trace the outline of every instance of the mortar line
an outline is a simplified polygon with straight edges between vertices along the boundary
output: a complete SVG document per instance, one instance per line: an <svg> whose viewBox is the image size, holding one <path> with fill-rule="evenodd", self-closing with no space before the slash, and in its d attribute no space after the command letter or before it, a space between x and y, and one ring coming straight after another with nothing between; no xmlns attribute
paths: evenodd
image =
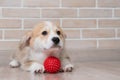
<svg viewBox="0 0 120 80"><path fill-rule="evenodd" d="M79 15L80 11L78 7L77 10L77 17L81 16Z"/></svg>
<svg viewBox="0 0 120 80"><path fill-rule="evenodd" d="M82 29L80 29L80 40L82 40Z"/></svg>
<svg viewBox="0 0 120 80"><path fill-rule="evenodd" d="M42 9L40 9L40 14L39 15L41 19L42 17Z"/></svg>
<svg viewBox="0 0 120 80"><path fill-rule="evenodd" d="M64 27L62 25L62 19L60 19L60 27Z"/></svg>
<svg viewBox="0 0 120 80"><path fill-rule="evenodd" d="M6 39L5 38L5 30L3 28L2 33L2 40Z"/></svg>
<svg viewBox="0 0 120 80"><path fill-rule="evenodd" d="M115 27L115 38L116 40L118 36L117 35L118 31Z"/></svg>
<svg viewBox="0 0 120 80"><path fill-rule="evenodd" d="M59 0L59 8L62 8L62 0Z"/></svg>
<svg viewBox="0 0 120 80"><path fill-rule="evenodd" d="M98 8L98 0L96 0L95 4L96 4L95 8Z"/></svg>
<svg viewBox="0 0 120 80"><path fill-rule="evenodd" d="M114 16L115 14L114 13L114 9L112 9L112 18L116 17Z"/></svg>
<svg viewBox="0 0 120 80"><path fill-rule="evenodd" d="M24 6L24 2L25 1L21 0L21 8L25 7Z"/></svg>
<svg viewBox="0 0 120 80"><path fill-rule="evenodd" d="M21 22L21 30L24 30L24 19L22 19Z"/></svg>
<svg viewBox="0 0 120 80"><path fill-rule="evenodd" d="M97 40L97 48L99 48L99 40Z"/></svg>

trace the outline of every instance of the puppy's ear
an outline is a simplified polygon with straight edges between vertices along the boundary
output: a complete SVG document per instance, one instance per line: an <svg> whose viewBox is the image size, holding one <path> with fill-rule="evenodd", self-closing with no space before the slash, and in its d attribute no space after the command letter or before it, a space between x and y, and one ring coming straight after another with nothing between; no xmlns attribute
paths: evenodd
<svg viewBox="0 0 120 80"><path fill-rule="evenodd" d="M19 45L19 49L23 49L24 47L29 46L31 37L32 37L32 32L29 32L23 36L21 40Z"/></svg>
<svg viewBox="0 0 120 80"><path fill-rule="evenodd" d="M60 28L61 34L65 40L67 37L67 36L63 29Z"/></svg>
<svg viewBox="0 0 120 80"><path fill-rule="evenodd" d="M63 37L66 39L67 37L66 33L62 32Z"/></svg>

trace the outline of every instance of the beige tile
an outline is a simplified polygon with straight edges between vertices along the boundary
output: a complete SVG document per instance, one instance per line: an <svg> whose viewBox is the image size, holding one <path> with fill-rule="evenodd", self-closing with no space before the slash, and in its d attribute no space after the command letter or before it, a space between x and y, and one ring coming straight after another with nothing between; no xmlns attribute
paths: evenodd
<svg viewBox="0 0 120 80"><path fill-rule="evenodd" d="M112 10L108 9L80 9L79 16L81 18L107 18L112 17Z"/></svg>
<svg viewBox="0 0 120 80"><path fill-rule="evenodd" d="M3 8L3 12L2 13L3 17L12 17L25 18L39 18L40 16L40 10L38 9L32 9L18 8Z"/></svg>
<svg viewBox="0 0 120 80"><path fill-rule="evenodd" d="M115 14L115 17L120 17L120 9L115 9L115 13L114 11Z"/></svg>
<svg viewBox="0 0 120 80"><path fill-rule="evenodd" d="M21 20L19 19L0 19L0 28L12 28L10 29L15 28L20 28L21 26Z"/></svg>
<svg viewBox="0 0 120 80"><path fill-rule="evenodd" d="M117 32L117 37L119 37L120 39L120 29L118 29Z"/></svg>
<svg viewBox="0 0 120 80"><path fill-rule="evenodd" d="M9 0L0 0L0 7L17 7L21 6L21 0L11 0L13 1Z"/></svg>
<svg viewBox="0 0 120 80"><path fill-rule="evenodd" d="M67 40L66 43L66 48L69 49L76 49L74 50L78 49L76 50L83 49L92 48L96 48L96 41L94 40Z"/></svg>
<svg viewBox="0 0 120 80"><path fill-rule="evenodd" d="M63 19L62 22L62 27L69 28L95 28L96 26L96 20L89 20L85 19L87 20L75 19Z"/></svg>
<svg viewBox="0 0 120 80"><path fill-rule="evenodd" d="M98 62L96 58L95 58L96 54L95 56L93 55L94 51L93 52L91 51L87 52L89 51L83 52L82 56L84 53L90 52L91 53L87 55L84 55L84 57L88 57L89 59L89 55L92 54L90 57L93 59L94 57L96 60L90 61L89 60L85 61L86 60L80 61L85 58L81 57L79 57L76 55L80 53L78 50L78 53L73 52L77 57L77 59L80 59L79 62L76 62L72 63L75 67L74 66L73 72L66 72L54 74L47 73L39 74L38 75L32 74L29 72L22 70L18 68L11 68L7 65L0 67L0 70L2 79L6 80L10 79L8 80L17 80L15 79L22 80L24 77L24 80L28 80L32 79L37 80L46 80L44 79L49 80L78 80L76 79L83 80L119 80L120 78L119 74L120 75L119 71L120 69L119 70L120 64L119 59L117 60L106 60L104 59L107 55L105 55L106 53L104 52L100 53L104 55L106 56L101 57L101 55L99 56L105 60L99 61ZM118 50L114 53L119 56L120 56L120 55L118 55L119 50ZM4 63L7 63L9 59L2 59L6 62ZM99 53L96 51L95 51L95 52ZM108 50L107 52L109 53ZM100 50L99 52L101 52ZM0 60L1 62L1 58ZM6 76L7 74L7 78ZM113 54L113 51L112 52ZM111 55L111 52L110 53Z"/></svg>
<svg viewBox="0 0 120 80"><path fill-rule="evenodd" d="M58 7L59 5L59 0L49 0L51 1L45 0L24 0L24 6L31 7Z"/></svg>
<svg viewBox="0 0 120 80"><path fill-rule="evenodd" d="M120 40L100 40L99 43L99 48L104 48L113 49L117 49L118 48L119 50L120 46Z"/></svg>
<svg viewBox="0 0 120 80"><path fill-rule="evenodd" d="M45 18L70 18L77 17L77 10L75 9L43 9L42 12L42 17Z"/></svg>
<svg viewBox="0 0 120 80"><path fill-rule="evenodd" d="M101 19L100 21L99 19L98 25L99 23L99 27L106 28L119 28L120 26L120 19Z"/></svg>
<svg viewBox="0 0 120 80"><path fill-rule="evenodd" d="M0 39L2 39L2 34L3 36L2 31L2 30L0 30Z"/></svg>
<svg viewBox="0 0 120 80"><path fill-rule="evenodd" d="M26 33L30 30L5 30L5 36L4 34L6 40L7 39L21 39L25 34Z"/></svg>
<svg viewBox="0 0 120 80"><path fill-rule="evenodd" d="M101 7L112 7L110 8L120 7L120 0L98 0L98 6Z"/></svg>
<svg viewBox="0 0 120 80"><path fill-rule="evenodd" d="M13 50L17 48L18 46L18 41L0 41L0 50Z"/></svg>
<svg viewBox="0 0 120 80"><path fill-rule="evenodd" d="M80 37L80 30L64 30L65 34L67 35L67 39L79 39Z"/></svg>
<svg viewBox="0 0 120 80"><path fill-rule="evenodd" d="M113 29L107 30L109 29L86 29L88 30L83 30L82 33L82 37L85 38L114 38L115 36L115 31Z"/></svg>
<svg viewBox="0 0 120 80"><path fill-rule="evenodd" d="M60 25L60 20L58 19L25 19L24 22L24 27L27 28L32 28L39 23L43 21L50 21L58 25Z"/></svg>
<svg viewBox="0 0 120 80"><path fill-rule="evenodd" d="M65 7L94 7L95 5L95 0L62 0L62 6Z"/></svg>

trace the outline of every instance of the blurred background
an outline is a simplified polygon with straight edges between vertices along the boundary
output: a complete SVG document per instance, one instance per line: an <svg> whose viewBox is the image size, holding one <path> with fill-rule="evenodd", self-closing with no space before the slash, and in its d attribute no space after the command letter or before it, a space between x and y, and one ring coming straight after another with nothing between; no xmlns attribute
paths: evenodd
<svg viewBox="0 0 120 80"><path fill-rule="evenodd" d="M17 46L18 43L21 38L25 33L33 28L39 22L48 20L56 23L60 25L64 30L67 35L66 47L69 49L94 49L98 48L103 49L115 49L120 48L120 1L118 0L11 0L0 0L0 50L14 50Z"/></svg>

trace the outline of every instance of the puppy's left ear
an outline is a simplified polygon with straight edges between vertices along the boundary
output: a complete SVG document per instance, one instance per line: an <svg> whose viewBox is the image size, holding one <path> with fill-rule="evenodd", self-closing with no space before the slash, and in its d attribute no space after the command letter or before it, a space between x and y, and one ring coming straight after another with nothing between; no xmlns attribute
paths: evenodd
<svg viewBox="0 0 120 80"><path fill-rule="evenodd" d="M66 33L62 32L63 34L63 36L66 40L67 36Z"/></svg>
<svg viewBox="0 0 120 80"><path fill-rule="evenodd" d="M21 40L19 45L19 49L23 49L24 47L29 46L31 37L32 36L32 32L29 32L23 36Z"/></svg>
<svg viewBox="0 0 120 80"><path fill-rule="evenodd" d="M67 37L66 33L61 29L61 33L63 34L61 34L65 40Z"/></svg>

